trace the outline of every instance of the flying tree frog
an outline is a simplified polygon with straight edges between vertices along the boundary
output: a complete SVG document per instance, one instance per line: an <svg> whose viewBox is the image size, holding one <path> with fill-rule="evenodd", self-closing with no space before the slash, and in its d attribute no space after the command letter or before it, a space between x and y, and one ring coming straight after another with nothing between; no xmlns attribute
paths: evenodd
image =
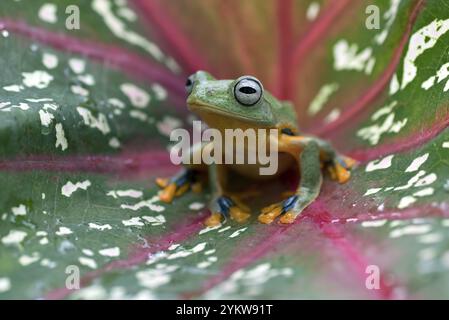
<svg viewBox="0 0 449 320"><path fill-rule="evenodd" d="M233 184L243 184L244 180L265 182L278 177L289 169L296 168L299 174L299 183L296 191L280 201L262 208L258 217L258 221L265 224L273 223L278 217L281 224L289 224L294 222L298 215L319 196L324 172L332 179L344 184L350 179L351 171L357 161L340 154L326 141L300 132L294 107L290 102L278 100L266 90L257 78L250 76L243 76L235 80L217 80L205 71L199 71L187 78L186 87L188 108L202 119L210 128L214 128L223 133L225 129L256 129L277 129L276 139L278 154L278 167L274 175L268 177L259 173L260 163L252 164L188 164L172 178L159 178L155 181L162 190L159 194L160 200L169 203L189 190L199 193L202 189L202 182L206 175L212 195L209 207L211 214L203 222L208 226L215 226L221 223L223 219L229 218L241 223L246 222L250 217L251 210L242 200L244 192L231 193L229 186ZM191 147L189 157L193 157L195 152L203 152L204 148L210 147L211 143L202 142ZM267 135L264 139L273 139L273 136Z"/></svg>

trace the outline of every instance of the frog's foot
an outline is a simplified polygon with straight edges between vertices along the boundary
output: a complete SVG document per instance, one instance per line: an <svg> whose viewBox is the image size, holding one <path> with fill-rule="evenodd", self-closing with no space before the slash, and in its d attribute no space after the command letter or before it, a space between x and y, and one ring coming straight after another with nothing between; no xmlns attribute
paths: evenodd
<svg viewBox="0 0 449 320"><path fill-rule="evenodd" d="M261 210L261 214L258 217L259 222L266 224L272 223L278 216L282 215L279 221L282 223L293 223L296 218L300 212L294 213L292 210L295 206L298 200L298 195L294 195L289 197L283 201L266 207Z"/></svg>
<svg viewBox="0 0 449 320"><path fill-rule="evenodd" d="M230 198L225 196L221 196L216 199L212 201L211 208L210 208L212 213L204 222L205 226L212 227L220 224L223 218L226 220L229 216L233 220L234 220L240 223L247 221L250 216L249 209L241 203L237 203Z"/></svg>
<svg viewBox="0 0 449 320"><path fill-rule="evenodd" d="M195 192L201 192L201 183L197 181L197 171L187 169L174 177L170 179L162 178L156 178L156 184L162 189L159 195L160 200L164 202L169 203L176 197L180 196L190 189Z"/></svg>
<svg viewBox="0 0 449 320"><path fill-rule="evenodd" d="M342 156L337 156L327 168L331 178L332 179L340 183L346 183L349 179L351 175L351 169L356 165L356 161L353 159L348 157Z"/></svg>

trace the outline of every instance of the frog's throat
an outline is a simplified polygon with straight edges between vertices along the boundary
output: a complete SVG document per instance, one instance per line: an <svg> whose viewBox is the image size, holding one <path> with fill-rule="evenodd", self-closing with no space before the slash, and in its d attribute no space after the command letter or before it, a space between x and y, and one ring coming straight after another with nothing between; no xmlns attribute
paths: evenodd
<svg viewBox="0 0 449 320"><path fill-rule="evenodd" d="M214 114L223 118L227 118L236 119L249 124L247 125L256 124L259 126L269 126L272 124L268 122L265 123L259 119L255 119L243 116L243 115L236 113L222 110L212 105L195 101L195 102L188 102L187 103L190 110L202 118L205 118L207 114Z"/></svg>

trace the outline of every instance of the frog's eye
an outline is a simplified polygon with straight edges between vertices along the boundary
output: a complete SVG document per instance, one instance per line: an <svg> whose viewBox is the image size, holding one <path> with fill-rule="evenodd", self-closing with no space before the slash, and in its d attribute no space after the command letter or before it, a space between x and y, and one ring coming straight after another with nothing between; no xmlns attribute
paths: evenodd
<svg viewBox="0 0 449 320"><path fill-rule="evenodd" d="M195 75L192 75L188 77L185 84L185 88L188 95L192 92L193 87L194 83L194 81L193 76Z"/></svg>
<svg viewBox="0 0 449 320"><path fill-rule="evenodd" d="M241 104L247 106L251 106L256 104L261 98L263 93L263 89L262 85L259 80L253 77L247 76L239 78L234 88L234 95L236 100Z"/></svg>

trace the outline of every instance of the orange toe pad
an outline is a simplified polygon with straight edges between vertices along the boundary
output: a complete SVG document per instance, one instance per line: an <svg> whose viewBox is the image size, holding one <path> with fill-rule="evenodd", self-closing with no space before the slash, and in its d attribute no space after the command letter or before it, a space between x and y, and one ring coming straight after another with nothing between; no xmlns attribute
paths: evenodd
<svg viewBox="0 0 449 320"><path fill-rule="evenodd" d="M258 216L258 221L264 224L269 224L273 222L282 212L282 208L277 205L273 205L262 209L262 213Z"/></svg>
<svg viewBox="0 0 449 320"><path fill-rule="evenodd" d="M290 212L286 212L280 219L279 222L283 224L290 224L294 222L296 218L294 214Z"/></svg>
<svg viewBox="0 0 449 320"><path fill-rule="evenodd" d="M238 207L234 206L230 208L230 215L232 219L240 223L242 223L246 221L250 216L250 214L249 213L244 211Z"/></svg>
<svg viewBox="0 0 449 320"><path fill-rule="evenodd" d="M173 199L175 195L176 191L176 185L177 184L173 183L169 185L162 190L159 195L160 200L166 203L170 203Z"/></svg>
<svg viewBox="0 0 449 320"><path fill-rule="evenodd" d="M221 223L222 215L219 213L212 213L209 217L205 219L204 224L208 227L213 227L218 225Z"/></svg>

